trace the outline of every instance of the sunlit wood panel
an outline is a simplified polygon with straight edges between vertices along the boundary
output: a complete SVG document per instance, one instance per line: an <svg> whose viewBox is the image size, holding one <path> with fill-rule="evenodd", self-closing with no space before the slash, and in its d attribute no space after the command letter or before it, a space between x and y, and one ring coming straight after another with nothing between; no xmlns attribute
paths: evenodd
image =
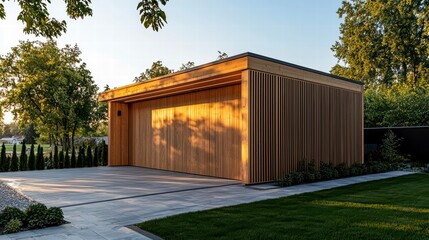
<svg viewBox="0 0 429 240"><path fill-rule="evenodd" d="M241 180L241 132L240 126L241 118L240 111L241 85L224 87L139 102L130 104L129 144L131 165L214 176Z"/></svg>

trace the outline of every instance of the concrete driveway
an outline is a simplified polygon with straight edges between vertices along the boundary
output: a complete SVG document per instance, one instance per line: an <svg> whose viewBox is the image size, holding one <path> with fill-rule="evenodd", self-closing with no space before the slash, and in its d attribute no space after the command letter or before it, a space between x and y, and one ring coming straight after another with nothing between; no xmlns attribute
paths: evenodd
<svg viewBox="0 0 429 240"><path fill-rule="evenodd" d="M42 171L34 171L3 173L0 176L0 180L14 187L19 189L26 195L37 201L41 202L49 206L66 207L131 198L201 189L239 184L239 181L202 176L136 167L99 167L95 168L66 169Z"/></svg>
<svg viewBox="0 0 429 240"><path fill-rule="evenodd" d="M355 177L294 186L285 188L277 188L270 185L265 185L246 187L237 181L133 167L98 167L90 168L0 173L0 181L4 181L33 199L51 206L61 206L64 213L65 218L70 224L38 230L34 230L13 234L0 236L0 240L21 239L89 239L93 240L102 239L149 239L125 226L149 220L187 212L203 210L281 197L327 189L363 182L411 174L407 172L393 172Z"/></svg>

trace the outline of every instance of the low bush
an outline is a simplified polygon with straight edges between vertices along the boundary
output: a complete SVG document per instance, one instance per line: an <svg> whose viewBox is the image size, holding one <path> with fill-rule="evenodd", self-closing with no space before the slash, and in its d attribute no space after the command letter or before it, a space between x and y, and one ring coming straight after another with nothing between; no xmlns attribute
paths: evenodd
<svg viewBox="0 0 429 240"><path fill-rule="evenodd" d="M363 164L354 163L349 168L343 163L336 166L335 167L331 164L320 162L319 170L316 170L317 168L313 161L309 162L303 159L298 165L298 171L288 173L281 179L277 181L277 184L284 187L304 183L309 183L322 180L329 180L337 178L342 178L352 176L357 176L366 174L371 173L379 173L393 170L395 168L392 164L385 162L373 161Z"/></svg>
<svg viewBox="0 0 429 240"><path fill-rule="evenodd" d="M64 217L63 212L60 208L56 207L52 207L47 210L45 218L45 224L48 226L54 226L61 225L64 221Z"/></svg>
<svg viewBox="0 0 429 240"><path fill-rule="evenodd" d="M349 176L350 174L349 168L345 165L347 164L342 163L338 165L334 168L336 169L338 173L338 177L342 178L345 177Z"/></svg>
<svg viewBox="0 0 429 240"><path fill-rule="evenodd" d="M3 210L0 214L0 226L4 226L10 221L13 219L16 219L22 222L25 220L25 214L19 209L15 207L7 207L3 209Z"/></svg>
<svg viewBox="0 0 429 240"><path fill-rule="evenodd" d="M5 226L3 233L6 234L15 233L20 231L23 225L22 221L18 219L11 219Z"/></svg>
<svg viewBox="0 0 429 240"><path fill-rule="evenodd" d="M52 226L57 226L65 223L64 218L63 212L60 208L56 207L47 208L44 204L38 203L30 206L24 212L17 208L13 207L6 207L0 214L0 234L5 234L18 232L22 230L37 229Z"/></svg>
<svg viewBox="0 0 429 240"><path fill-rule="evenodd" d="M338 171L335 175L335 169L334 167L330 162L329 164L322 162L320 162L320 168L321 178L324 180L328 180L334 178L336 174L337 175L338 175Z"/></svg>
<svg viewBox="0 0 429 240"><path fill-rule="evenodd" d="M48 209L44 204L38 203L28 207L25 212L27 223L28 221L28 227L29 229L33 229L42 228L46 226L45 220L46 214L47 216Z"/></svg>

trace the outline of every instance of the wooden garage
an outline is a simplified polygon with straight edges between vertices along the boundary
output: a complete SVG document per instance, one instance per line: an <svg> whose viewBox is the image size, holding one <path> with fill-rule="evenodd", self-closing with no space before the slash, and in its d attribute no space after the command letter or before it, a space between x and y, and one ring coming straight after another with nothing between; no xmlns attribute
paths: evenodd
<svg viewBox="0 0 429 240"><path fill-rule="evenodd" d="M313 159L317 162L345 163L349 165L355 162L363 163L363 87L362 83L269 58L251 53L246 53L147 81L129 85L104 92L99 95L99 101L107 101L109 105L109 166L129 165L197 174L241 180L245 184L259 183L273 181L296 169L299 161L306 159Z"/></svg>

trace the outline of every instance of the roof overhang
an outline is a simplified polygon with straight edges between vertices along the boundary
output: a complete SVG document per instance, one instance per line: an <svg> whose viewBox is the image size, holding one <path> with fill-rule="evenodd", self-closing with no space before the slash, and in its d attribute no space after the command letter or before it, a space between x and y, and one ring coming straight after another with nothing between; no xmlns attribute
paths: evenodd
<svg viewBox="0 0 429 240"><path fill-rule="evenodd" d="M236 84L241 83L241 75L242 71L250 69L289 77L302 80L360 92L363 90L363 83L345 78L296 65L274 59L251 53L245 53L221 60L202 65L186 70L170 74L149 80L120 87L100 93L97 99L102 102L109 101L132 102L195 91Z"/></svg>

